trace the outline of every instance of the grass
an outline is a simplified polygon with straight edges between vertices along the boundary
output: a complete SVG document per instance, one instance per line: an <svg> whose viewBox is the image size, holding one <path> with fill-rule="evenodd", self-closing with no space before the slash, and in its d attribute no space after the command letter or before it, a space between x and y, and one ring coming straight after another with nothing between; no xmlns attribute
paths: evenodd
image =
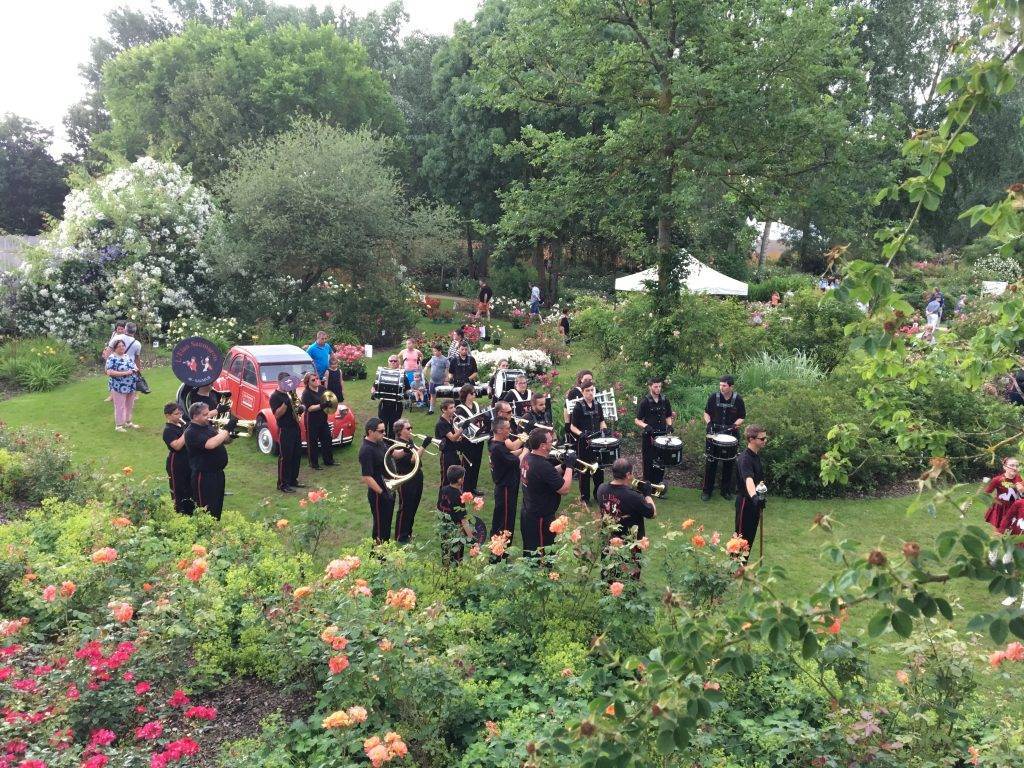
<svg viewBox="0 0 1024 768"><path fill-rule="evenodd" d="M788 597L808 595L830 576L831 569L819 556L822 546L836 538L852 538L862 543L864 552L873 545L897 554L902 541L915 540L928 546L940 530L957 527L962 520L947 506L933 515L922 512L907 516L908 499L848 499L809 501L771 498L767 507L764 536L766 559L770 564L784 566L788 578L778 584L778 594ZM13 426L30 426L63 433L73 446L77 457L97 470L111 474L132 465L136 477L165 485L162 405L173 398L178 384L167 366L146 371L153 395L140 396L135 419L143 428L129 433L114 433L111 404L104 402L106 386L103 376L88 376L45 394L25 394L0 403L0 419ZM239 510L255 519L269 520L300 515L297 496L279 494L275 488L276 459L260 454L251 440L237 439L229 448L226 507ZM322 486L334 494L348 493L350 501L345 512L334 521L329 541L317 554L327 559L343 547L370 535L370 520L356 460L360 431L354 444L335 453L338 466L314 473L304 462L300 479L312 486ZM668 498L658 502L659 515L647 531L656 544L691 516L711 530L727 533L733 530L733 503L718 496L703 504L696 489L671 488ZM376 403L368 399L373 371L386 360L387 352L379 350L367 366L370 378L345 383L346 402L354 409L359 423L376 413ZM434 520L430 503L440 478L437 458L427 456L424 499L416 520L414 536L421 539L432 535ZM982 584L961 582L950 588L947 596L972 609L999 605ZM602 369L594 351L573 348L573 359L559 367L568 372L581 368ZM410 415L416 432L432 434L436 417L417 410ZM812 527L814 516L825 512L837 520L833 534ZM657 590L663 577L656 548L652 548L656 558L646 580ZM871 613L865 611L852 616L848 626L853 630L864 627ZM888 650L881 650L883 666L897 666L901 660ZM526 332L506 330L504 345L518 342ZM977 521L983 520L981 503L966 514ZM481 472L482 490L490 490L489 472ZM424 324L423 329L432 336L443 326ZM981 642L978 655L987 649L989 644ZM489 521L489 505L483 516Z"/></svg>

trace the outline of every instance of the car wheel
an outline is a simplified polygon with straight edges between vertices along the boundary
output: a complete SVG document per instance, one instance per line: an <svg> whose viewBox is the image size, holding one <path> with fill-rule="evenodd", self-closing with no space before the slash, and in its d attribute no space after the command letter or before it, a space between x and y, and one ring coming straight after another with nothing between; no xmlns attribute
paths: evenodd
<svg viewBox="0 0 1024 768"><path fill-rule="evenodd" d="M267 424L263 419L259 419L256 426L256 444L261 453L265 455L277 455L279 451L277 443L274 440L271 432Z"/></svg>

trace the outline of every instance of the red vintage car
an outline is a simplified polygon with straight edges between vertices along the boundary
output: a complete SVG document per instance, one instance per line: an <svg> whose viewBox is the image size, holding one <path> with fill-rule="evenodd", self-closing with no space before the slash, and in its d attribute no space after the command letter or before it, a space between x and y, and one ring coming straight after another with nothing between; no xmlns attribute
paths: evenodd
<svg viewBox="0 0 1024 768"><path fill-rule="evenodd" d="M232 347L227 354L221 375L213 386L214 390L229 394L231 399L231 411L239 420L256 420L256 440L259 450L265 454L276 454L278 450L278 429L276 420L269 406L269 398L277 387L279 373L283 371L300 378L306 373L315 369L312 359L302 348L292 345L252 345ZM356 430L356 420L353 411L342 403L331 420L332 441L335 446L351 444ZM307 445L305 419L300 419L300 431L303 448ZM301 398L301 386L295 394Z"/></svg>

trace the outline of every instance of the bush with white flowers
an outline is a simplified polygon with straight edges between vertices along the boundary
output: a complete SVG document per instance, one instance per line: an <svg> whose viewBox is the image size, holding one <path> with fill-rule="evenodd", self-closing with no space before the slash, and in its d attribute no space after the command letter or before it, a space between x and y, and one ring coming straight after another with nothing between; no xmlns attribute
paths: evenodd
<svg viewBox="0 0 1024 768"><path fill-rule="evenodd" d="M549 372L553 366L551 358L544 352L538 349L498 348L485 348L481 351L474 351L473 355L477 363L481 379L489 378L500 361L506 359L509 363L509 368L524 370L527 374L534 375Z"/></svg>
<svg viewBox="0 0 1024 768"><path fill-rule="evenodd" d="M27 283L21 292L23 332L46 334L79 346L119 315L137 320L145 333L159 337L173 317L195 310L193 298L209 267L200 246L214 216L214 208L208 193L177 165L143 157L131 165L108 174L69 194L65 202L65 218L45 236L25 267Z"/></svg>

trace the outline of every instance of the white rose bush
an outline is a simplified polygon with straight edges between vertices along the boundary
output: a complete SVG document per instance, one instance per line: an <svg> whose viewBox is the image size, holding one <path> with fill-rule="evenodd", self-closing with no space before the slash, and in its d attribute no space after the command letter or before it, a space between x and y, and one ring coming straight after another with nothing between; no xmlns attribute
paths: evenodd
<svg viewBox="0 0 1024 768"><path fill-rule="evenodd" d="M548 372L553 367L553 363L549 355L540 349L496 348L486 348L481 351L472 351L477 363L481 378L488 378L501 360L508 360L509 368L524 370L527 374L536 375Z"/></svg>

